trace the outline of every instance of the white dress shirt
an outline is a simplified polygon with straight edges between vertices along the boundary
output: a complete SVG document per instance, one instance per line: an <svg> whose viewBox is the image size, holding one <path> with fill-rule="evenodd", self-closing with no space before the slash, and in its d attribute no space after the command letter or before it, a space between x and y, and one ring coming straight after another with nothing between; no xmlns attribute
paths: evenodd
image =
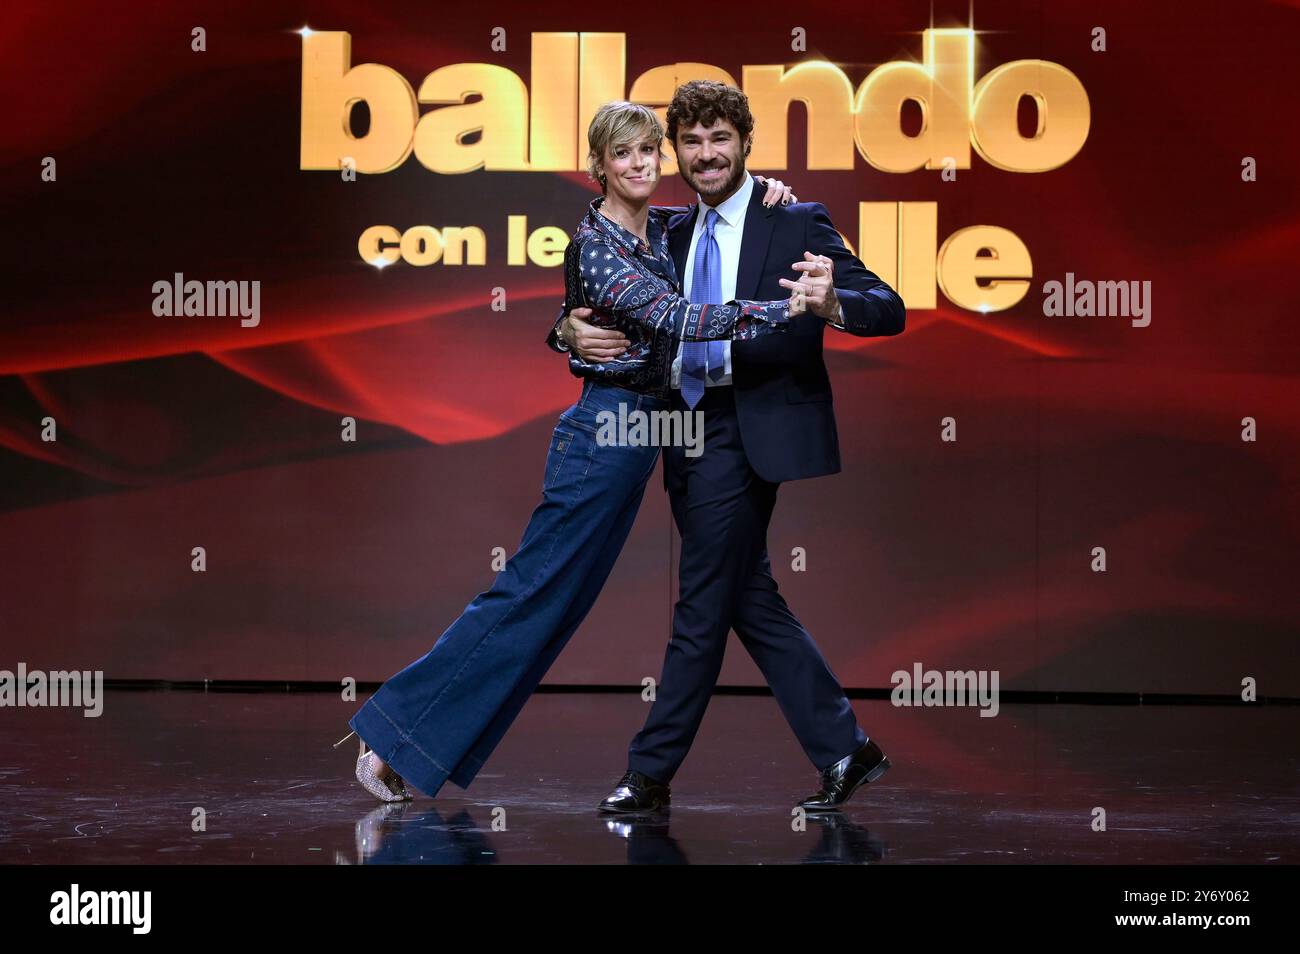
<svg viewBox="0 0 1300 954"><path fill-rule="evenodd" d="M692 296L694 265L698 243L703 233L708 208L716 208L719 217L714 226L714 237L718 244L721 259L719 275L722 301L706 304L724 304L735 299L738 266L745 219L755 184L754 178L747 173L744 181L734 194L716 207L711 207L700 201L690 244L684 267L683 296L694 303ZM716 381L706 373L705 387L732 385L731 339L721 339L725 361L723 377ZM670 384L672 388L680 389L682 354L682 348L680 343L671 368Z"/></svg>

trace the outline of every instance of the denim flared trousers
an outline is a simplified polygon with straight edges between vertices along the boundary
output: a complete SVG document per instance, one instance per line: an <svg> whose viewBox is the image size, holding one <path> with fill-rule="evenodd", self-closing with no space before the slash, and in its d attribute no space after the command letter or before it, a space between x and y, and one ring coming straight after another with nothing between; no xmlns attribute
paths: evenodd
<svg viewBox="0 0 1300 954"><path fill-rule="evenodd" d="M552 435L545 468L542 500L533 512L519 546L488 590L479 594L427 653L385 681L348 722L367 745L408 782L430 797L448 780L463 788L475 777L573 633L592 607L627 538L658 456L659 446L597 441L605 411L617 422L621 413L667 411L668 401L586 379L579 400L561 415Z"/></svg>

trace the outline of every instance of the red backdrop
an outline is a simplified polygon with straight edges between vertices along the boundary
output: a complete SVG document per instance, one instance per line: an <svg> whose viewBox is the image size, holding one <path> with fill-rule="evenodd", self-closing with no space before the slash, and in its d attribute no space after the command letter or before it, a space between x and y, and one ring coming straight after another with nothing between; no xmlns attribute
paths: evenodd
<svg viewBox="0 0 1300 954"><path fill-rule="evenodd" d="M792 63L790 27L809 29L808 54L838 62L856 86L877 63L918 58L931 4L809 4L781 13L734 2L698 21L698 5L546 12L531 4L239 3L186 5L21 4L6 8L0 51L9 114L0 148L5 317L0 327L0 667L101 669L111 677L381 679L424 651L491 577L491 548L514 548L539 494L548 431L579 385L542 342L563 289L559 270L504 265L505 213L570 230L594 191L582 174L485 172L439 177L414 162L356 182L298 169L301 25L351 33L354 62L384 62L415 84L438 65L487 60L491 28L505 26L511 45L494 59L527 78L530 31L626 31L629 76L672 61L709 61L739 76L741 64ZM856 240L858 201L938 201L940 239L969 224L1012 229L1034 255L1034 287L1009 311L910 310L904 335L878 339L826 336L845 467L838 476L784 485L769 539L773 564L786 596L847 686L883 686L897 668L998 668L1008 688L1229 692L1254 675L1266 695L1300 693L1294 560L1300 534L1295 246L1300 209L1291 163L1300 141L1283 102L1295 79L1296 4L1142 3L1037 4L980 1L977 76L1015 58L1045 58L1075 72L1091 98L1091 130L1083 150L1061 169L1038 175L1003 173L977 158L950 183L934 172L808 171L802 108L791 109L791 167L781 173L803 198L825 202L842 232ZM602 598L547 680L634 683L659 671L672 603L672 531L657 474L632 537ZM487 266L372 269L357 258L356 236L372 224L481 224L489 239ZM1153 323L1043 317L1041 283L1070 271L1083 278L1152 281ZM153 316L151 284L178 271L189 277L262 281L262 322ZM733 642L722 683L761 683L758 672ZM934 4L935 26L967 25L965 4ZM657 198L688 202L686 187L673 178ZM358 419L359 441L341 443L339 419ZM944 416L959 420L958 443L938 440ZM506 313L487 307L493 286L509 290ZM190 571L191 547L206 547L208 571ZM1106 547L1108 572L1090 571L1092 547ZM57 182L40 181L42 157L58 159ZM1258 160L1258 182L1241 181L1242 157ZM190 50L191 27L207 30L207 52ZM39 439L46 415L58 421L58 442ZM1089 48L1094 26L1107 28L1107 52ZM1245 416L1258 420L1258 441L1239 439ZM807 571L791 571L793 547L806 549Z"/></svg>

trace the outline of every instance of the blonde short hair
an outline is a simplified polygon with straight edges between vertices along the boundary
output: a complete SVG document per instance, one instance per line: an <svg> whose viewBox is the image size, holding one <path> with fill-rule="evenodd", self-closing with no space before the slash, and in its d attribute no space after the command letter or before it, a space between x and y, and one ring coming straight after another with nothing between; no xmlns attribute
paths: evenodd
<svg viewBox="0 0 1300 954"><path fill-rule="evenodd" d="M590 178L600 184L602 192L606 191L605 177L597 171L604 158L607 148L644 139L650 139L660 146L660 160L668 159L662 150L663 128L657 116L649 107L626 101L613 101L599 107L588 128L589 155L587 161L587 170Z"/></svg>

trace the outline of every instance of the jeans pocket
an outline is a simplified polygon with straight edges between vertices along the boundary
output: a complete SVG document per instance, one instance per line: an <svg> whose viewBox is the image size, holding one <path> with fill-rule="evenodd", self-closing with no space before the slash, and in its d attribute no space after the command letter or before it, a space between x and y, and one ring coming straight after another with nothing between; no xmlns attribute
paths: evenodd
<svg viewBox="0 0 1300 954"><path fill-rule="evenodd" d="M560 420L563 425L579 428L593 435L598 433L601 427L625 417L642 403L643 397L635 392L612 385L595 384L585 390L582 398L563 413Z"/></svg>
<svg viewBox="0 0 1300 954"><path fill-rule="evenodd" d="M543 487L544 496L571 503L581 495L588 474L592 468L596 445L595 435L580 429L576 430L562 425L555 427L547 460L547 467Z"/></svg>
<svg viewBox="0 0 1300 954"><path fill-rule="evenodd" d="M547 457L543 486L544 491L552 488L558 479L559 472L575 440L575 432L558 426L554 429Z"/></svg>
<svg viewBox="0 0 1300 954"><path fill-rule="evenodd" d="M571 406L560 415L559 422L560 426L572 429L579 429L594 435L598 429L599 423L597 416L599 409L590 404L580 402Z"/></svg>

